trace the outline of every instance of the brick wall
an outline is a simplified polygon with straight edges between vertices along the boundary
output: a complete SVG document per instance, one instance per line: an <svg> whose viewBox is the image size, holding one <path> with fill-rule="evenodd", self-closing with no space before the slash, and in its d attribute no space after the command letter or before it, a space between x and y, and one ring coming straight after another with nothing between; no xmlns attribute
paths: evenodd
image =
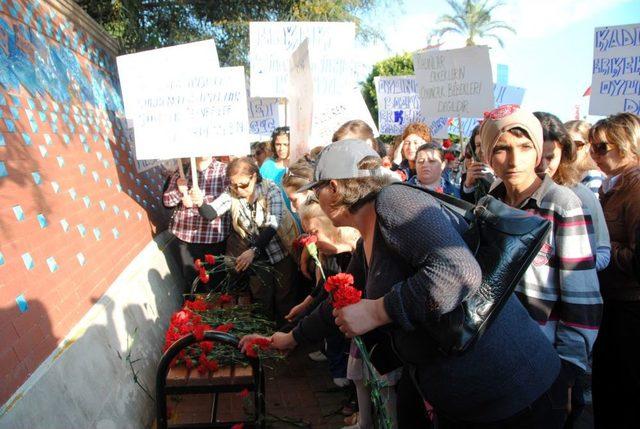
<svg viewBox="0 0 640 429"><path fill-rule="evenodd" d="M164 214L159 197L164 180L157 168L138 174L127 137L121 99L118 91L114 42L70 0L28 1L0 0L0 404L4 403L49 354L163 224Z"/></svg>

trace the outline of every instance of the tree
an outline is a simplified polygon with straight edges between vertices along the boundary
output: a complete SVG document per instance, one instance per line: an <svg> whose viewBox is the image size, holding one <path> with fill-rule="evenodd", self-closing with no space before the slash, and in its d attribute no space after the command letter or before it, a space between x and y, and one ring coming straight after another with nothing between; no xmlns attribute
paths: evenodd
<svg viewBox="0 0 640 429"><path fill-rule="evenodd" d="M209 37L215 37L221 66L248 65L249 29L249 21L355 21L358 38L365 41L382 37L378 31L364 25L359 16L364 13L373 9L380 0L345 0L337 2L328 0L127 0L77 0L78 4L95 20L100 24L120 43L123 54L199 40Z"/></svg>
<svg viewBox="0 0 640 429"><path fill-rule="evenodd" d="M378 123L378 109L377 96L375 88L374 79L377 76L394 76L413 75L414 71L412 57L412 53L405 53L391 57L379 62L374 65L371 72L367 77L362 85L362 94L376 124ZM389 143L389 141L384 142Z"/></svg>
<svg viewBox="0 0 640 429"><path fill-rule="evenodd" d="M503 5L502 3L498 1L492 4L487 0L446 0L454 11L454 15L446 14L439 18L438 23L445 25L433 32L440 37L448 33L455 33L460 34L466 37L466 46L474 46L476 43L476 38L488 38L496 40L502 48L505 42L497 35L493 33L497 30L506 30L516 34L516 30L503 21L492 20L491 16L495 9Z"/></svg>

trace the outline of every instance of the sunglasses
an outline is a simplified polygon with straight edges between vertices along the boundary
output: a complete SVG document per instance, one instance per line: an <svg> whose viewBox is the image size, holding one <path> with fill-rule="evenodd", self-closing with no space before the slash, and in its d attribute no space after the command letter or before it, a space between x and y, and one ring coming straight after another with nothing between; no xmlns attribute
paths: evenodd
<svg viewBox="0 0 640 429"><path fill-rule="evenodd" d="M316 199L319 199L319 191L323 188L327 186L330 182L329 181L325 181L319 183L311 189L314 193Z"/></svg>
<svg viewBox="0 0 640 429"><path fill-rule="evenodd" d="M250 180L244 183L230 183L229 187L232 189L238 190L239 189L246 189L251 183L252 179L250 179Z"/></svg>
<svg viewBox="0 0 640 429"><path fill-rule="evenodd" d="M592 143L590 146L590 152L591 154L595 154L599 156L603 156L607 154L607 153L613 149L609 148L610 144L605 142L601 142L599 143Z"/></svg>

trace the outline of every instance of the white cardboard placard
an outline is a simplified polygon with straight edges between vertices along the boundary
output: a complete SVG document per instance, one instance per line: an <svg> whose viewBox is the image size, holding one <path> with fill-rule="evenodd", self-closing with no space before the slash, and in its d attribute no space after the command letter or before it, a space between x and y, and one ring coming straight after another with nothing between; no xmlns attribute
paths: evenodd
<svg viewBox="0 0 640 429"><path fill-rule="evenodd" d="M308 39L305 39L293 53L290 59L290 70L289 91L288 95L289 103L290 147L290 159L295 161L308 152L311 147L310 141L312 125L314 92L309 55Z"/></svg>

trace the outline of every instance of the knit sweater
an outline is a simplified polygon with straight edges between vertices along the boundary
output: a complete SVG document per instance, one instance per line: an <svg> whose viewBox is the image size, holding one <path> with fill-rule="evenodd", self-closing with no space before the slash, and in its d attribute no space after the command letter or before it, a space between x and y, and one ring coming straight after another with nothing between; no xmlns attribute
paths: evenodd
<svg viewBox="0 0 640 429"><path fill-rule="evenodd" d="M356 285L363 288L367 299L381 298L392 323L371 332L387 338L395 332L415 333L418 347L424 351L426 362L417 367L416 378L425 397L439 413L464 421L488 422L506 418L523 409L544 393L556 378L560 367L557 354L516 298L511 298L484 334L462 356L445 356L437 352L437 344L425 338L421 325L428 320L434 320L458 306L466 296L478 288L481 280L480 268L459 234L465 226L454 223L437 200L424 192L407 186L391 185L382 190L375 200L377 223L370 263L366 263L361 240L347 270L353 274ZM317 340L335 329L329 302L322 304L292 332L298 343ZM377 354L389 347L370 348L373 360Z"/></svg>

